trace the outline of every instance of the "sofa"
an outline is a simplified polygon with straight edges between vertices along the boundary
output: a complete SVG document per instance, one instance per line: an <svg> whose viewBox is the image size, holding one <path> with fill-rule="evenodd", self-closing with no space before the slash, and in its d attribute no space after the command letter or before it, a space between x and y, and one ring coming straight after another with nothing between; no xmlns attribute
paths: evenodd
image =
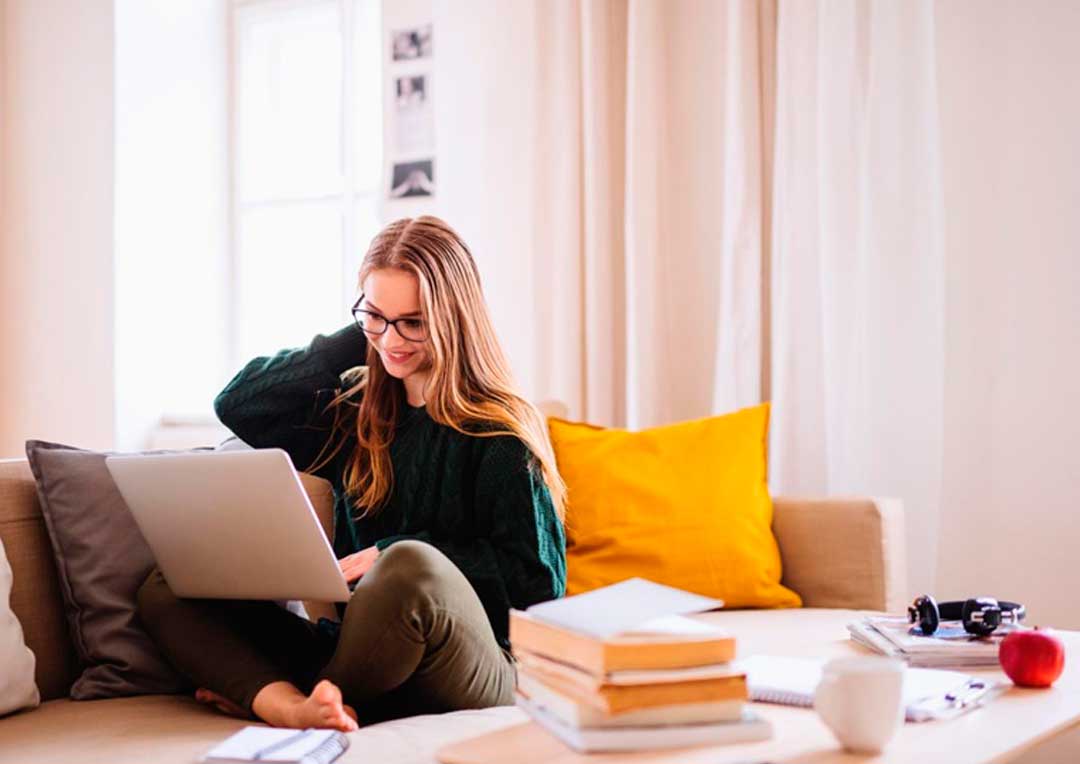
<svg viewBox="0 0 1080 764"><path fill-rule="evenodd" d="M0 719L0 763L65 762L123 764L127 762L195 762L211 747L249 722L224 716L186 696L145 696L89 701L69 701L67 693L79 669L67 628L55 565L30 468L26 459L0 460L0 535L13 571L12 609L22 625L27 645L36 656L36 680L43 704ZM907 594L902 506L897 501L868 498L810 499L775 497L773 526L783 562L783 583L800 594L807 611L834 613L839 636L851 611L901 611ZM394 763L433 762L436 750L449 743L520 722L526 717L512 706L403 719L365 727L351 734L351 748L340 761ZM303 474L303 483L316 506L329 491L329 483Z"/></svg>

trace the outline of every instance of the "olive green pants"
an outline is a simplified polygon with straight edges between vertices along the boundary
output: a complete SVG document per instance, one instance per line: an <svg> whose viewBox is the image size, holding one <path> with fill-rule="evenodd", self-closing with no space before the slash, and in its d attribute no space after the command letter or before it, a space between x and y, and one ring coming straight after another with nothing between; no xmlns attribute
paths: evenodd
<svg viewBox="0 0 1080 764"><path fill-rule="evenodd" d="M318 626L271 602L177 598L156 568L138 591L138 611L143 624L170 662L196 686L211 689L250 711L256 694L270 682L289 681L307 694L320 679L328 679L341 689L346 703L356 708L362 724L405 716L513 703L515 673L511 657L498 644L477 594L458 568L438 550L423 542L399 541L386 549L359 582L346 608L338 633Z"/></svg>

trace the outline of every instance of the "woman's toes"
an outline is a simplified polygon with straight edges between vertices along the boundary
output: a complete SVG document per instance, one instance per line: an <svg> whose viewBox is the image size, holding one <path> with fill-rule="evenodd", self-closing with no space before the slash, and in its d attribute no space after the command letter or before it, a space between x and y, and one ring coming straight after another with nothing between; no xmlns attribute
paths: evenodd
<svg viewBox="0 0 1080 764"><path fill-rule="evenodd" d="M340 689L328 680L321 680L312 690L309 696L297 708L296 726L314 726L338 729L344 731L351 731L357 728L356 721L345 712Z"/></svg>
<svg viewBox="0 0 1080 764"><path fill-rule="evenodd" d="M313 689L311 695L319 704L342 704L342 695L340 689L328 680L323 679Z"/></svg>

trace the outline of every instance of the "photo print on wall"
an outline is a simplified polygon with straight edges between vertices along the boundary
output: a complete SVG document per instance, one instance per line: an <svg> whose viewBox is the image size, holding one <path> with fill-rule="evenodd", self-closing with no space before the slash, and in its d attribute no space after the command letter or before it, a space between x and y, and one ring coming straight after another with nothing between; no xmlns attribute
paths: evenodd
<svg viewBox="0 0 1080 764"><path fill-rule="evenodd" d="M425 74L396 77L394 90L395 98L394 116L396 125L395 134L395 148L399 154L412 154L428 152L434 147L434 128L430 89L430 76Z"/></svg>
<svg viewBox="0 0 1080 764"><path fill-rule="evenodd" d="M392 61L404 61L423 58L430 58L432 54L432 25L428 24L411 28L397 30L392 33Z"/></svg>
<svg viewBox="0 0 1080 764"><path fill-rule="evenodd" d="M389 25L389 34L384 43L387 57L385 99L386 133L388 153L385 166L387 201L421 200L435 197L435 177L434 172L436 143L433 94L433 25L421 16Z"/></svg>
<svg viewBox="0 0 1080 764"><path fill-rule="evenodd" d="M394 163L389 197L393 199L432 196L435 188L434 184L433 159L411 162Z"/></svg>

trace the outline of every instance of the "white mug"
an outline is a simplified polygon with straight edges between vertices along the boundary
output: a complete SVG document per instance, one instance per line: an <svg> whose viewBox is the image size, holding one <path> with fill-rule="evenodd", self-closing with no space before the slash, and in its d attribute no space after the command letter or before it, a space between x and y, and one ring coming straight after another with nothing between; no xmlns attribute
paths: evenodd
<svg viewBox="0 0 1080 764"><path fill-rule="evenodd" d="M874 656L860 656L834 659L825 665L822 678L815 692L814 708L844 747L850 751L860 753L879 753L894 735L904 720L903 687L906 665L898 659Z"/></svg>

